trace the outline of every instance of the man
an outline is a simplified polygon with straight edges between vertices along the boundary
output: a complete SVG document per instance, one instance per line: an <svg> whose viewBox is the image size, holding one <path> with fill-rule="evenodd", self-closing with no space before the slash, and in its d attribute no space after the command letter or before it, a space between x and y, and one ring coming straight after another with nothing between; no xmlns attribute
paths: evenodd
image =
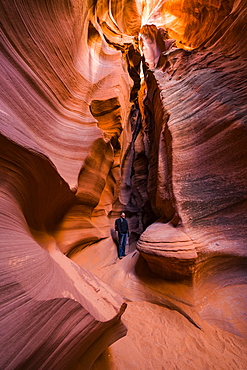
<svg viewBox="0 0 247 370"><path fill-rule="evenodd" d="M122 259L123 256L127 256L125 254L125 248L127 240L127 238L129 235L128 223L126 219L125 218L125 214L126 213L122 212L120 218L116 219L115 224L115 229L118 233L119 242L118 255L119 259Z"/></svg>

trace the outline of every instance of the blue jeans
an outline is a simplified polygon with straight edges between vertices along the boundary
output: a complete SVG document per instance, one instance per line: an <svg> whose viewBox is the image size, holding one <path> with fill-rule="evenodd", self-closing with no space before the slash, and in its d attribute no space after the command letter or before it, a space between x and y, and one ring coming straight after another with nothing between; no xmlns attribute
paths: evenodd
<svg viewBox="0 0 247 370"><path fill-rule="evenodd" d="M124 256L125 254L125 248L127 240L128 233L124 234L120 234L119 232L119 249L118 253L119 257Z"/></svg>

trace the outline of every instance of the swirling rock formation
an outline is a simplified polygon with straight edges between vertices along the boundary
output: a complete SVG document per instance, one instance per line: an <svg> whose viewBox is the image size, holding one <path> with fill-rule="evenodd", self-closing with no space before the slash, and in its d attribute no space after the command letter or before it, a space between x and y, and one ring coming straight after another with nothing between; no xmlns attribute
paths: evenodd
<svg viewBox="0 0 247 370"><path fill-rule="evenodd" d="M1 273L1 369L99 369L112 367L122 369L203 368L246 369L246 195L247 184L246 167L246 63L247 59L246 34L246 6L244 0L155 1L115 0L46 0L41 2L1 0L1 40L0 159L1 179L0 183ZM122 209L126 212L131 232L127 257L118 262L113 227L114 219ZM130 302L124 315L126 301Z"/></svg>
<svg viewBox="0 0 247 370"><path fill-rule="evenodd" d="M143 1L144 5L143 14L143 24L155 24L158 28L165 27L168 31L170 36L177 40L178 47L182 46L187 49L198 47L206 38L210 38L215 29L221 28L221 22L225 20L234 8L240 4L233 0L222 1L224 0L201 0L197 1L193 0L186 1L184 0L150 1Z"/></svg>
<svg viewBox="0 0 247 370"><path fill-rule="evenodd" d="M153 172L150 177L150 191L153 195L153 203L159 216L171 221L175 226L179 225L185 234L197 244L196 249L200 256L198 263L208 255L218 253L227 255L246 256L246 191L247 187L246 166L246 140L245 113L246 83L244 58L246 47L240 51L235 48L235 41L238 37L236 22L241 26L245 9L241 3L234 10L230 16L236 20L227 43L228 53L224 43L220 44L215 41L219 33L223 40L229 32L228 25L228 18L223 22L221 32L217 29L211 43L207 40L203 47L191 52L179 49L162 53L159 63L155 62L156 70L148 72L146 80L149 92L145 103L155 124L155 132L149 132L150 141L149 162L158 171L156 177ZM139 251L148 250L142 244L148 236L148 230L146 230L139 242ZM153 97L161 91L160 99ZM150 38L153 38L153 30L150 30ZM238 87L241 80L243 87Z"/></svg>
<svg viewBox="0 0 247 370"><path fill-rule="evenodd" d="M108 287L87 271L80 268L62 254L57 247L54 239L51 235L54 225L73 201L74 195L49 160L20 146L1 135L1 244L2 248L1 271L1 347L3 351L1 358L1 368L9 369L18 368L62 368L75 367L79 360L85 368L89 368L95 359L109 343L125 334L125 329L119 319L125 307L123 301Z"/></svg>
<svg viewBox="0 0 247 370"><path fill-rule="evenodd" d="M100 353L111 343L126 333L126 328L119 320L125 308L123 300L109 287L87 271L77 266L60 252L68 251L84 238L76 234L76 242L63 233L62 242L60 237L70 215L77 215L77 223L92 229L90 218L92 211L98 205L112 202L106 199L108 193L112 196L109 186L115 180L110 173L114 159L114 145L111 140L118 139L126 118L131 85L125 65L121 62L121 52L110 47L102 37L95 15L94 5L76 1L52 1L35 4L31 1L18 3L2 1L1 6L1 130L1 248L3 252L1 260L1 286L3 290L1 310L1 347L3 352L1 356L1 368L72 368L78 365L82 368L89 368ZM109 129L94 118L95 101L107 102L101 111L105 109L108 101L120 101L123 111L120 124L119 113L113 116ZM87 240L92 243L99 236L86 230ZM129 29L134 24L126 21L125 27ZM70 224L73 233L75 225Z"/></svg>
<svg viewBox="0 0 247 370"><path fill-rule="evenodd" d="M196 259L198 257L194 243L180 228L174 228L171 224L158 223L156 222L147 228L142 234L138 242L138 248L144 256L148 255L147 259L151 269L166 279L187 278L192 277L194 272Z"/></svg>

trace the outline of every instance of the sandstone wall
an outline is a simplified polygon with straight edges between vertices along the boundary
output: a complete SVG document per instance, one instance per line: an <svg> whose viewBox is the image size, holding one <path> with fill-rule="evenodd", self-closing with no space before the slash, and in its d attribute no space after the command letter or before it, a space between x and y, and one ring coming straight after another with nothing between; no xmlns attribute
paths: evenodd
<svg viewBox="0 0 247 370"><path fill-rule="evenodd" d="M89 369L103 350L126 334L126 326L130 327L130 336L124 339L128 353L116 344L112 366L162 369L166 358L168 366L184 368L189 364L201 366L201 357L206 353L207 367L222 366L222 347L225 357L224 368L245 369L246 339L246 191L247 187L246 158L246 7L244 1L117 1L49 0L36 3L29 1L1 1L1 87L0 116L1 210L0 219L2 256L1 261L1 367L7 369L19 368L32 369ZM129 255L122 261L117 261L116 235L113 230L114 218L125 209L131 232L128 249ZM184 343L182 361L177 360L177 337L173 337L174 328L179 332ZM120 319L126 307L125 301L132 301L123 325ZM148 349L142 345L144 340L150 341ZM105 365L101 358L95 368ZM152 327L157 336L152 340Z"/></svg>
<svg viewBox="0 0 247 370"><path fill-rule="evenodd" d="M68 252L79 244L83 246L109 234L107 215L111 209L114 187L119 175L119 149L114 149L114 137L117 142L128 115L130 94L132 83L120 51L109 46L102 34L99 17L108 29L113 25L110 14L103 3L97 5L82 1L7 2L3 1L1 5L1 165L1 286L3 290L1 312L1 347L3 351L1 358L1 367L6 369L21 368L71 368L81 361L82 368L88 368L105 347L126 333L126 327L119 321L125 307L122 299L97 278L68 259L61 252ZM132 35L138 21L130 22L122 14L122 31ZM101 201L96 219L104 218L97 230L91 219L92 212ZM96 115L108 115L106 127ZM134 38L126 34L120 44ZM135 13L134 3L131 12ZM111 12L118 12L117 8Z"/></svg>

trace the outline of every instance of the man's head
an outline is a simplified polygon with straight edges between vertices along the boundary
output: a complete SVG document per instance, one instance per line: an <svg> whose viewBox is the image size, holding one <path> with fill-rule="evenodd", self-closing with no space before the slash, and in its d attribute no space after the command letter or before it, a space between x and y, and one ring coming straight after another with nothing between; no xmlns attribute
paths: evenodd
<svg viewBox="0 0 247 370"><path fill-rule="evenodd" d="M122 219L123 218L125 218L125 213L123 211L121 214Z"/></svg>

